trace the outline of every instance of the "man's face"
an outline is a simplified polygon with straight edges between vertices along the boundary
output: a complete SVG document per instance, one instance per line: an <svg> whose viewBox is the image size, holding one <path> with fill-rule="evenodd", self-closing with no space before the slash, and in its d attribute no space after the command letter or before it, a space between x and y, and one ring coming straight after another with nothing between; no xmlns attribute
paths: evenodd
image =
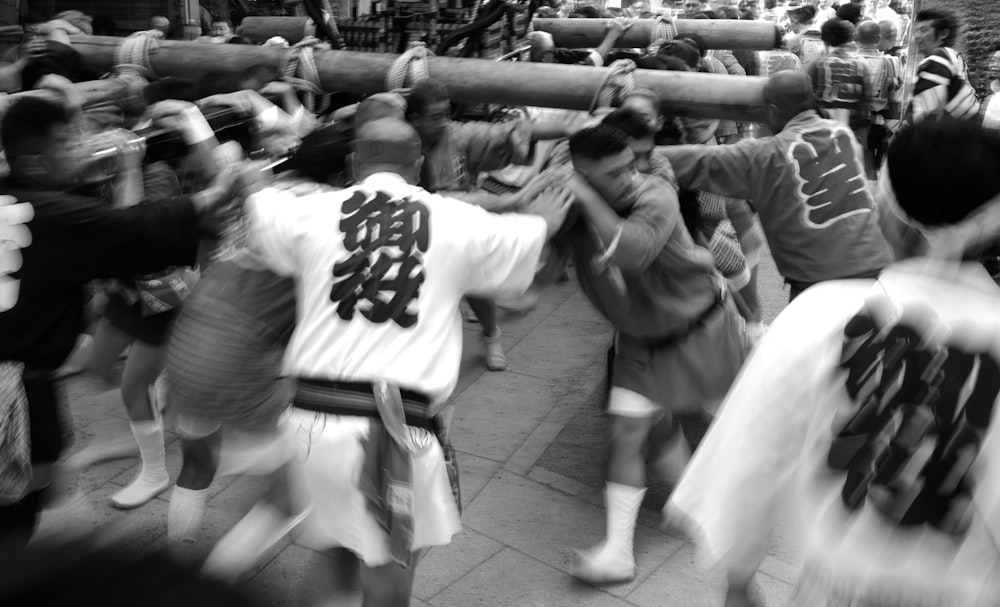
<svg viewBox="0 0 1000 607"><path fill-rule="evenodd" d="M914 36L916 40L919 53L927 55L942 46L942 41L946 32L938 33L934 26L933 21L928 20L917 22L914 29Z"/></svg>
<svg viewBox="0 0 1000 607"><path fill-rule="evenodd" d="M683 9L685 14L696 14L702 10L702 2L699 0L685 0L683 4Z"/></svg>
<svg viewBox="0 0 1000 607"><path fill-rule="evenodd" d="M211 37L227 37L232 35L232 31L231 27L228 22L215 22L211 24Z"/></svg>
<svg viewBox="0 0 1000 607"><path fill-rule="evenodd" d="M439 101L428 106L423 114L415 114L412 119L412 123L425 146L432 146L437 144L444 136L450 122L450 101Z"/></svg>
<svg viewBox="0 0 1000 607"><path fill-rule="evenodd" d="M631 149L627 148L618 153L598 160L574 158L574 167L602 196L613 208L617 208L621 201L633 188L636 175L635 156Z"/></svg>
<svg viewBox="0 0 1000 607"><path fill-rule="evenodd" d="M655 147L654 138L651 136L638 139L629 137L629 148L633 153L635 160L635 167L638 172L643 173L650 173L650 159Z"/></svg>
<svg viewBox="0 0 1000 607"><path fill-rule="evenodd" d="M626 98L622 104L622 108L631 108L643 117L654 131L659 131L662 126L662 121L658 113L656 108L650 99L640 96L632 96Z"/></svg>
<svg viewBox="0 0 1000 607"><path fill-rule="evenodd" d="M895 26L888 22L880 23L880 38L879 49L884 50L882 51L888 50L893 47L897 34Z"/></svg>
<svg viewBox="0 0 1000 607"><path fill-rule="evenodd" d="M993 80L1000 79L1000 51L993 53L988 64L988 77Z"/></svg>

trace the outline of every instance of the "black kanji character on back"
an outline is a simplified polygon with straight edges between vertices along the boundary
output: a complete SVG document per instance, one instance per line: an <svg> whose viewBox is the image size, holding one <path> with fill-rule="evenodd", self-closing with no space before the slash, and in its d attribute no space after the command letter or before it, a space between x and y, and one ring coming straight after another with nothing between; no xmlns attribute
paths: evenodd
<svg viewBox="0 0 1000 607"><path fill-rule="evenodd" d="M419 318L414 307L424 280L423 255L430 245L429 210L421 202L410 199L392 199L387 193L356 191L342 206L342 218L338 226L344 237L343 242L350 255L334 265L332 272L334 280L330 295L331 301L338 302L337 313L343 320L351 320L358 309L370 322L381 323L391 320L405 328L414 326Z"/></svg>
<svg viewBox="0 0 1000 607"><path fill-rule="evenodd" d="M952 345L929 343L918 329L903 322L882 326L866 311L860 312L846 326L841 367L847 370L846 389L856 408L836 427L827 462L832 470L846 473L841 501L848 510L855 511L868 504L894 525L927 525L949 534L962 535L967 531L971 515L971 496L974 480L969 473L990 423L1000 387L1000 364L987 352L970 352Z"/></svg>

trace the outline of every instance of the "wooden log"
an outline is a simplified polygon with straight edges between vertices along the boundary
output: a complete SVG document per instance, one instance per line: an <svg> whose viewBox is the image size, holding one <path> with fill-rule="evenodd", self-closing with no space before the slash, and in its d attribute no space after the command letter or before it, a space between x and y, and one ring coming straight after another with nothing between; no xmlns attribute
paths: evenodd
<svg viewBox="0 0 1000 607"><path fill-rule="evenodd" d="M709 49L724 49L771 50L781 46L781 32L775 24L767 21L678 19L674 21L678 35L696 34L704 38ZM555 46L563 48L596 48L605 38L607 19L533 19L532 26L534 30L547 32L552 35ZM615 44L620 48L645 48L651 44L656 21L651 19L634 20L632 25Z"/></svg>
<svg viewBox="0 0 1000 607"><path fill-rule="evenodd" d="M429 74L446 85L454 102L536 106L588 111L608 72L606 68L522 62L500 62L478 59L434 57L428 59ZM651 89L661 100L666 111L685 116L753 121L763 121L763 89L767 79L657 70L635 70L634 77L635 86ZM215 45L176 41L161 41L150 53L151 68L160 76L196 78L210 71L239 72L254 65L263 64L279 69L292 50L241 45ZM386 90L386 77L397 55L341 51L316 51L314 56L323 90L365 95ZM114 67L116 50L122 39L112 37L80 36L74 38L74 46L88 68L105 71Z"/></svg>
<svg viewBox="0 0 1000 607"><path fill-rule="evenodd" d="M116 99L126 89L127 85L125 81L115 78L90 81L74 84L76 91L83 96L85 109ZM0 95L0 114L11 104L19 99L30 97L37 97L51 94L41 90L30 90L8 95Z"/></svg>
<svg viewBox="0 0 1000 607"><path fill-rule="evenodd" d="M247 16L242 21L237 33L249 39L257 44L262 44L271 37L280 36L284 38L291 44L295 44L303 39L307 17L285 16L268 17L260 16Z"/></svg>

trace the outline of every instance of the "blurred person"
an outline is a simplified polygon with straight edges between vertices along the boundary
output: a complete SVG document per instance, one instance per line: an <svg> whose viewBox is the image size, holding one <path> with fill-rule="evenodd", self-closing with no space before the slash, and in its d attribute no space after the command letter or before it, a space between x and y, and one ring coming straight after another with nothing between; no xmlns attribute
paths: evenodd
<svg viewBox="0 0 1000 607"><path fill-rule="evenodd" d="M1000 96L996 95L1000 92L1000 43L995 43L991 48L990 57L987 68L987 73L989 93L983 101L982 106L982 123L984 127L989 129L1000 130Z"/></svg>
<svg viewBox="0 0 1000 607"><path fill-rule="evenodd" d="M784 309L746 366L664 510L670 524L683 528L696 543L699 564L724 570L728 578L727 607L755 605L750 582L767 551L767 540L784 505L791 507L791 526L782 532L790 549L804 563L789 603L796 607L823 605L957 605L976 607L1000 604L997 548L1000 445L995 412L1000 386L1000 345L996 328L999 297L994 281L978 262L978 251L1000 237L1000 138L970 122L924 121L900 132L890 147L879 187L880 224L898 256L875 280L834 281L818 286Z"/></svg>
<svg viewBox="0 0 1000 607"><path fill-rule="evenodd" d="M825 46L820 33L820 26L817 22L817 10L815 6L807 5L788 11L791 33L786 39L785 44L790 51L798 56L803 66L807 66L825 52Z"/></svg>
<svg viewBox="0 0 1000 607"><path fill-rule="evenodd" d="M891 261L891 254L877 226L874 204L866 184L861 147L850 128L821 115L808 77L801 72L783 71L770 76L764 92L768 127L776 134L766 138L747 140L728 146L667 146L656 149L671 162L680 186L751 201L757 211L777 269L790 287L790 300L815 283L838 278L874 276Z"/></svg>
<svg viewBox="0 0 1000 607"><path fill-rule="evenodd" d="M450 120L451 104L447 88L437 80L425 79L415 85L408 98L407 118L421 136L424 157L420 182L425 189L457 198L495 212L514 210L529 199L527 195L534 191L527 188L510 194L494 194L477 187L480 173L527 163L533 140L565 136L566 125L558 125L554 131L546 125L524 119L494 124L470 122L460 123ZM487 369L501 372L507 366L495 302L472 296L467 302L482 327L481 340L485 349Z"/></svg>
<svg viewBox="0 0 1000 607"><path fill-rule="evenodd" d="M867 141L863 141L866 151L865 160L869 179L874 179L881 164L890 139L901 119L901 101L903 77L902 68L898 59L886 55L878 49L880 41L881 27L873 21L865 21L857 28L857 56L868 64L871 81L871 125Z"/></svg>
<svg viewBox="0 0 1000 607"><path fill-rule="evenodd" d="M855 133L859 141L866 145L871 121L872 88L872 77L867 62L856 55L854 46L855 28L849 21L834 19L823 24L821 34L827 51L806 67L806 73L812 81L818 105L831 117L850 127Z"/></svg>
<svg viewBox="0 0 1000 607"><path fill-rule="evenodd" d="M442 449L434 432L435 415L455 387L461 356L462 330L459 303L469 292L489 297L522 293L533 280L546 240L560 228L569 205L568 193L552 189L535 199L528 210L538 216L492 214L461 201L433 194L415 185L420 180L423 144L415 129L404 121L387 118L367 123L357 130L353 146L357 185L342 191L299 194L268 186L248 199L251 249L270 271L295 279L299 315L286 355L285 372L296 381L292 408L284 423L294 436L304 467L301 480L313 507L301 526L300 541L316 551L344 547L358 557L365 606L386 607L408 606L418 556L428 547L448 544L460 528L458 511L446 471ZM363 226L388 215L394 218L388 232L367 233ZM367 288L368 283L392 295L383 300Z"/></svg>
<svg viewBox="0 0 1000 607"><path fill-rule="evenodd" d="M10 166L10 175L0 184L6 200L0 207L9 244L3 254L4 281L0 282L0 364L1 403L14 419L22 412L26 413L31 446L7 455L2 480L1 533L14 535L24 542L33 532L37 515L46 500L46 491L57 472L55 465L65 447L58 389L52 374L67 358L83 326L83 287L94 279L148 273L171 266L194 264L201 233L215 231L228 215L233 175L223 175L204 190L188 197L115 210L99 199L72 194L85 178L86 159L75 120L63 97L19 99L6 110L0 127L0 138ZM30 462L30 468L17 475L8 467L17 462Z"/></svg>
<svg viewBox="0 0 1000 607"><path fill-rule="evenodd" d="M851 23L853 26L857 26L862 20L863 16L863 8L860 4L848 3L840 6L836 12L835 18Z"/></svg>
<svg viewBox="0 0 1000 607"><path fill-rule="evenodd" d="M637 575L633 547L637 517L647 486L647 463L662 480L674 480L687 459L687 444L678 424L673 422L673 413L704 408L711 410L741 366L743 349L737 313L707 250L695 244L681 215L675 187L656 175L636 174L628 136L618 129L604 124L578 131L569 141L574 170L567 184L574 194L579 212L559 236L552 255L562 255L568 247L574 258L581 286L588 299L616 329L609 382L611 386L608 402L610 440L605 491L607 524L604 542L575 554L573 576L592 584L622 583Z"/></svg>
<svg viewBox="0 0 1000 607"><path fill-rule="evenodd" d="M890 23L899 31L903 25L899 14L890 6L891 0L875 0L875 9L869 17L877 23L886 22Z"/></svg>
<svg viewBox="0 0 1000 607"><path fill-rule="evenodd" d="M916 82L907 112L908 122L916 123L929 117L949 116L960 119L971 119L978 115L980 106L974 90L968 82L968 72L965 60L953 47L959 36L961 25L956 14L944 9L930 8L921 10L916 16L914 33L919 57Z"/></svg>

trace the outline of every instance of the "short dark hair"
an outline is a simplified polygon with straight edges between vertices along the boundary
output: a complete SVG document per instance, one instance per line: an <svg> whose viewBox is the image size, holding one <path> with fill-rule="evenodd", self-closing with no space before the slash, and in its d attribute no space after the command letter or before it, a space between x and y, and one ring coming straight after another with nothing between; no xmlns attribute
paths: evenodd
<svg viewBox="0 0 1000 607"><path fill-rule="evenodd" d="M226 41L227 44L232 44L253 45L255 44L251 39L239 35L235 35Z"/></svg>
<svg viewBox="0 0 1000 607"><path fill-rule="evenodd" d="M677 40L685 41L691 43L698 51L702 58L707 55L709 48L707 42L704 37L696 33L687 33L677 37Z"/></svg>
<svg viewBox="0 0 1000 607"><path fill-rule="evenodd" d="M571 18L600 18L600 13L596 7L588 5L584 5L579 7L568 16Z"/></svg>
<svg viewBox="0 0 1000 607"><path fill-rule="evenodd" d="M9 161L18 156L41 153L54 127L71 123L69 110L61 103L44 98L26 97L14 102L7 110L0 121L0 143Z"/></svg>
<svg viewBox="0 0 1000 607"><path fill-rule="evenodd" d="M924 120L911 127L901 130L890 145L887 155L887 164L892 185L900 206L910 217L928 226L952 224L960 221L1000 192L1000 171L995 170L1000 164L1000 134L982 128L973 121L945 118ZM940 150L948 150L948 154L941 154Z"/></svg>
<svg viewBox="0 0 1000 607"><path fill-rule="evenodd" d="M593 160L600 160L619 153L627 149L629 145L628 135L618 128L603 124L598 125L580 130L569 139L569 146L571 157Z"/></svg>
<svg viewBox="0 0 1000 607"><path fill-rule="evenodd" d="M425 114L429 107L435 103L446 102L450 102L450 97L447 88L443 83L436 79L429 78L420 81L413 86L407 100L407 108L406 112L408 116L414 114L421 115Z"/></svg>
<svg viewBox="0 0 1000 607"><path fill-rule="evenodd" d="M663 69L667 71L695 71L684 61L678 57L668 56L661 56L660 58L663 64Z"/></svg>
<svg viewBox="0 0 1000 607"><path fill-rule="evenodd" d="M224 23L232 27L232 22L228 19L218 16L213 16L209 24Z"/></svg>
<svg viewBox="0 0 1000 607"><path fill-rule="evenodd" d="M691 43L685 40L674 40L662 45L658 51L658 55L666 57L674 57L684 62L687 66L693 70L697 70L703 57L699 53L698 49Z"/></svg>
<svg viewBox="0 0 1000 607"><path fill-rule="evenodd" d="M603 118L602 124L617 128L633 139L641 139L654 136L655 132L650 126L646 119L637 111L631 108L626 107L617 109Z"/></svg>
<svg viewBox="0 0 1000 607"><path fill-rule="evenodd" d="M950 32L943 42L943 46L950 47L954 45L960 32L960 22L956 14L951 11L940 8L929 8L921 10L916 14L916 23L930 21L937 34L944 30L948 30Z"/></svg>
<svg viewBox="0 0 1000 607"><path fill-rule="evenodd" d="M812 23L818 14L817 8L812 5L804 5L797 8L793 9L787 11L788 16L795 19L798 23Z"/></svg>
<svg viewBox="0 0 1000 607"><path fill-rule="evenodd" d="M821 28L821 39L827 46L836 47L840 47L853 41L855 36L855 28L853 24L843 19L836 18L826 21Z"/></svg>
<svg viewBox="0 0 1000 607"><path fill-rule="evenodd" d="M861 21L862 13L863 10L861 5L855 4L843 4L837 9L836 14L837 19L847 21L854 25L855 25Z"/></svg>

